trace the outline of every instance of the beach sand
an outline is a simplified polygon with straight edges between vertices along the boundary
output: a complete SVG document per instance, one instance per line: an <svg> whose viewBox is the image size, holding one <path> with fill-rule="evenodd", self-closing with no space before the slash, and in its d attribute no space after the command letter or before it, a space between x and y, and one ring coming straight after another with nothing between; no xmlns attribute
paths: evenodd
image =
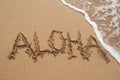
<svg viewBox="0 0 120 80"><path fill-rule="evenodd" d="M68 31L70 33L71 39L76 39L77 37L77 31L80 29L82 42L83 42L85 46L90 35L96 37L96 36L92 28L85 19L83 15L75 11L64 5L59 1L61 0L1 0L0 3L0 55L0 80L119 80L120 78L120 65L116 62L114 58L112 58L107 52L107 55L111 61L107 64L106 63L97 52L96 49L93 49L92 56L90 57L90 61L83 60L81 56L78 51L74 50L74 54L75 54L79 57L69 60L68 59L69 55L65 54L61 54L56 57L52 55L46 55L42 58L38 57L38 60L35 64L33 61L27 54L25 54L23 50L19 51L20 52L16 55L15 60L10 60L6 57L11 53L13 45L18 34L20 32L24 33L24 34L30 44L33 40L34 31L36 31L40 42L40 47L42 50L47 48L48 47L48 43L47 41L52 31L52 30L63 31L63 35L66 37Z"/></svg>

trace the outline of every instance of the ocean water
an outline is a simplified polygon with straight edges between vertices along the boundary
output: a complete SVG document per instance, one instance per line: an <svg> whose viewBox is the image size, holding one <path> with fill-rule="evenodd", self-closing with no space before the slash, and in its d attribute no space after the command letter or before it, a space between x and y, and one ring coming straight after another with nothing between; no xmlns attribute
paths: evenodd
<svg viewBox="0 0 120 80"><path fill-rule="evenodd" d="M62 3L67 6L74 10L83 14L84 14L85 19L87 20L89 24L93 27L94 32L95 32L97 37L104 49L106 49L111 55L112 56L116 59L116 60L120 65L120 0L61 0Z"/></svg>

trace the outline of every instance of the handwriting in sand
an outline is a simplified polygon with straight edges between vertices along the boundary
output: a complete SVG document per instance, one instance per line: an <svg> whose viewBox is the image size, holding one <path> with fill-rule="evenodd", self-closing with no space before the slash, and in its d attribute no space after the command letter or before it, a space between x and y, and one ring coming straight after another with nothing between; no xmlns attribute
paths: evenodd
<svg viewBox="0 0 120 80"><path fill-rule="evenodd" d="M26 36L24 36L24 34L20 32L17 36L17 37L14 44L11 52L8 57L10 59L15 59L15 55L18 53L18 49L24 48L26 49L25 52L26 53L35 61L33 62L37 62L37 59L39 55L42 59L43 58L45 54L50 54L55 56L55 57L59 55L59 54L63 54L66 53L70 56L68 58L69 60L73 58L78 58L76 57L78 56L74 55L73 50L73 45L76 45L77 47L76 51L77 50L78 50L82 58L83 59L88 61L91 59L89 59L91 55L92 54L88 51L92 48L96 48L98 53L106 62L107 63L111 62L110 61L110 60L107 56L107 55L103 49L101 49L101 48L97 41L94 37L90 35L90 38L89 36L88 41L86 45L84 46L81 40L81 36L80 31L78 31L77 38L77 40L72 40L70 36L70 34L68 31L67 34L66 39L63 35L61 31L59 31L53 30L51 33L47 42L48 42L48 45L50 49L40 50L40 47L38 37L36 32L34 33L34 37L33 41L35 46L34 45L34 49L33 50L30 44L27 40ZM57 40L61 44L57 45L55 44L57 43L59 43L55 41Z"/></svg>

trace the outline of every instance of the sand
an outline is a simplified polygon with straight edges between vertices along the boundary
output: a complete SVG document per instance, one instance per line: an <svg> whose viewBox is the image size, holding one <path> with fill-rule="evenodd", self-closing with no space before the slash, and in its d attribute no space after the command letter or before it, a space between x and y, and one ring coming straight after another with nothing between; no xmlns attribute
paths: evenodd
<svg viewBox="0 0 120 80"><path fill-rule="evenodd" d="M34 31L36 31L40 42L40 47L42 50L47 48L48 44L47 40L48 40L52 30L63 31L63 34L66 38L67 32L69 32L72 39L76 39L77 37L77 31L80 30L82 38L82 42L83 42L85 46L90 35L97 37L91 27L84 18L83 15L65 6L58 0L8 0L4 0L0 1L0 2L0 52L1 50L0 57L0 79L3 80L81 80L108 80L106 79L113 80L119 80L120 76L119 77L120 71L120 66L107 52L107 55L111 61L107 65L106 63L100 56L97 52L96 49L93 49L92 56L90 57L90 61L83 60L81 56L78 51L74 50L74 53L79 57L69 60L68 59L68 55L66 54L61 54L56 57L52 55L46 55L42 58L38 57L38 60L35 64L33 61L28 55L24 53L24 50L19 50L19 52L16 56L15 60L10 60L6 57L11 53L13 45L17 36L19 32L22 32L26 36L29 43L33 42L33 39Z"/></svg>

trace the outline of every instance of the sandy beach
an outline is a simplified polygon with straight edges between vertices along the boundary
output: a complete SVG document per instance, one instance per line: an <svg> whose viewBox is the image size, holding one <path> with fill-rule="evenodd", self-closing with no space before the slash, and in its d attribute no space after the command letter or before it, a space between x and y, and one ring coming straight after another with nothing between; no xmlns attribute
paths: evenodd
<svg viewBox="0 0 120 80"><path fill-rule="evenodd" d="M1 0L0 3L0 56L0 79L3 80L119 80L120 78L119 73L120 75L120 66L114 58L110 56L110 54L106 52L108 57L110 61L107 65L105 61L100 55L99 55L96 49L91 49L91 54L90 61L83 60L80 54L77 50L73 49L73 53L79 57L68 60L68 54L61 54L56 57L52 55L46 55L42 58L38 56L38 60L35 64L34 61L26 54L25 54L24 50L19 50L19 54L16 54L15 60L10 60L7 58L10 53L11 52L17 36L19 32L22 32L32 47L33 49L33 40L34 32L36 32L38 36L41 51L49 47L48 44L47 39L48 41L50 35L53 30L62 31L63 36L66 37L68 31L70 34L71 39L76 40L78 31L79 30L81 34L81 39L84 45L86 45L89 37L91 35L97 39L95 34L91 26L85 19L83 15L75 11L64 5L59 1L61 0Z"/></svg>

